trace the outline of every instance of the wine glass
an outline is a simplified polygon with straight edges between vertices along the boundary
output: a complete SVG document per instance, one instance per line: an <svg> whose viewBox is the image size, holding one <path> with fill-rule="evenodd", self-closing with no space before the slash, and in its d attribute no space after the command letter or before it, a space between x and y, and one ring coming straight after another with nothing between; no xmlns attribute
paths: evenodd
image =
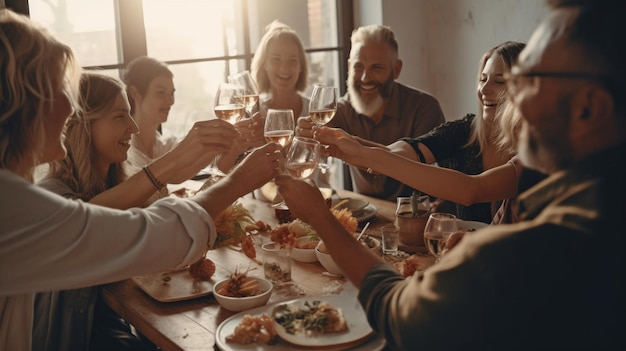
<svg viewBox="0 0 626 351"><path fill-rule="evenodd" d="M240 85L243 89L243 94L234 98L239 102L245 105L246 112L248 117L252 117L253 111L259 100L259 95L257 86L250 73L248 70L245 70L228 76L228 82L232 84Z"/></svg>
<svg viewBox="0 0 626 351"><path fill-rule="evenodd" d="M318 166L320 155L320 143L316 140L310 138L300 137L294 137L292 142L287 152L285 163L285 169L293 178L304 179L312 175L314 171ZM272 207L285 208L286 204L283 199L278 203L272 204Z"/></svg>
<svg viewBox="0 0 626 351"><path fill-rule="evenodd" d="M458 230L457 225L457 219L455 215L448 213L440 212L430 213L424 229L424 240L429 252L436 258L435 262L438 262L441 258L443 250L445 249L447 240L450 235Z"/></svg>
<svg viewBox="0 0 626 351"><path fill-rule="evenodd" d="M328 86L316 84L314 87L310 101L309 110L309 114L314 125L321 126L327 124L335 115L337 108L337 94L338 96L337 88ZM329 168L328 159L324 162L320 162L319 166L321 170L325 172Z"/></svg>
<svg viewBox="0 0 626 351"><path fill-rule="evenodd" d="M280 144L283 148L290 143L293 138L294 132L294 117L292 109L269 109L265 119L264 132L264 136L267 142L274 142Z"/></svg>
<svg viewBox="0 0 626 351"><path fill-rule="evenodd" d="M243 90L241 86L228 83L221 83L219 86L215 97L214 112L217 118L235 125L245 114L245 106L237 101L236 97L242 95ZM203 170L202 173L208 174L213 178L220 178L226 176L217 166L217 160L219 156L216 156L208 167Z"/></svg>

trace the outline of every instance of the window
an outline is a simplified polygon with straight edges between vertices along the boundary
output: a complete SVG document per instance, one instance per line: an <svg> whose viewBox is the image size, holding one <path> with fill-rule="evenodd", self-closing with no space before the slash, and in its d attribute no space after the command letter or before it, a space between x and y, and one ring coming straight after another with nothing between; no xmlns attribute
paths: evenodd
<svg viewBox="0 0 626 351"><path fill-rule="evenodd" d="M183 136L195 121L213 118L212 106L213 96L218 84L226 79L229 74L249 68L256 47L267 25L275 18L296 29L304 44L309 62L310 86L306 94L310 95L312 85L319 82L336 86L344 90L346 56L349 34L341 30L352 26L342 22L341 17L351 18L346 8L352 5L350 1L332 0L113 0L20 0L28 3L31 18L47 27L74 49L83 67L90 69L100 69L119 77L125 64L137 56L149 55L167 63L173 72L176 89L176 102L172 108L168 122L162 126L163 134Z"/></svg>

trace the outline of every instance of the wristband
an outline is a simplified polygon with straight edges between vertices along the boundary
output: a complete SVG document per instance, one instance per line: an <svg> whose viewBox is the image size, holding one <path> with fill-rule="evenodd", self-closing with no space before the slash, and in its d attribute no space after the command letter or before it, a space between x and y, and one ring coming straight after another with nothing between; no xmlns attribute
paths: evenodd
<svg viewBox="0 0 626 351"><path fill-rule="evenodd" d="M143 167L143 169L146 174L154 186L157 190L157 191L161 191L164 187L165 189L165 184L162 183L158 180L157 180L149 169L147 165L146 167Z"/></svg>

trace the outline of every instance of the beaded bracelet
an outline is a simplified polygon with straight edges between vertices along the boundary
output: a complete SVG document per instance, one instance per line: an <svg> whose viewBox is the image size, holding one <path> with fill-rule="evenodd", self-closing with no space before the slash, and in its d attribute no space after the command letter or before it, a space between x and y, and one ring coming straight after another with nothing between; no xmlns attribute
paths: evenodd
<svg viewBox="0 0 626 351"><path fill-rule="evenodd" d="M165 189L165 184L162 183L158 180L157 180L149 169L147 165L146 167L143 167L143 169L146 174L154 186L157 190L157 191L161 191L164 187Z"/></svg>

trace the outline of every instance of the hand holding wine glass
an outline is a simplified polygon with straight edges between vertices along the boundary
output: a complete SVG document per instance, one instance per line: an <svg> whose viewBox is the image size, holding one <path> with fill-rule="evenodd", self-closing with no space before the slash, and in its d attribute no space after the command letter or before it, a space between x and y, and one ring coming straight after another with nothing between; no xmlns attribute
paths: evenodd
<svg viewBox="0 0 626 351"><path fill-rule="evenodd" d="M301 137L294 137L286 156L286 170L293 178L303 179L312 175L314 171L318 166L320 155L320 143L313 139ZM274 207L287 207L283 199L280 202L272 205Z"/></svg>
<svg viewBox="0 0 626 351"><path fill-rule="evenodd" d="M265 120L264 131L264 136L267 142L274 142L279 144L283 147L287 146L293 138L294 132L294 120L293 111L290 109L269 109Z"/></svg>
<svg viewBox="0 0 626 351"><path fill-rule="evenodd" d="M248 70L245 70L240 72L233 74L228 77L228 83L235 84L241 86L243 90L241 95L235 97L236 101L244 105L248 117L252 117L254 111L257 104L259 100L259 95L257 86Z"/></svg>
<svg viewBox="0 0 626 351"><path fill-rule="evenodd" d="M424 239L429 252L436 257L436 263L440 260L443 252L446 247L446 241L450 235L458 231L457 222L457 218L453 214L440 212L430 213L424 229Z"/></svg>

